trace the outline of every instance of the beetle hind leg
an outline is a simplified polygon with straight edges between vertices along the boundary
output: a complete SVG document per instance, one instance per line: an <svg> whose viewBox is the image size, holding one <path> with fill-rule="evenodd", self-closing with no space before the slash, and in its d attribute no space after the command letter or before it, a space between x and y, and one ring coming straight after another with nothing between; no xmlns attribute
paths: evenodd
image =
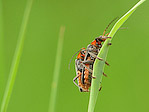
<svg viewBox="0 0 149 112"><path fill-rule="evenodd" d="M102 88L102 85L99 89L100 92Z"/></svg>
<svg viewBox="0 0 149 112"><path fill-rule="evenodd" d="M73 82L76 86L80 88L80 86L75 82L78 78L80 75L77 75L73 80Z"/></svg>

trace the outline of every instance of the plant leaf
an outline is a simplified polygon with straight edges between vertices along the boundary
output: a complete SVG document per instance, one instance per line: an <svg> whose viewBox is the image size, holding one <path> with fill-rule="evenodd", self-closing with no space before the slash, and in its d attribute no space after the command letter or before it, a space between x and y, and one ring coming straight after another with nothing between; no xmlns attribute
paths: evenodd
<svg viewBox="0 0 149 112"><path fill-rule="evenodd" d="M100 86L101 88L101 83L104 69L105 63L104 61L100 61L96 59L94 65L93 72L93 76L94 76L97 78L92 80L91 90L90 97L89 101L88 112L94 112L94 110L95 106L99 91ZM112 41L111 40L116 32L120 27L128 18L136 9L136 8L142 4L145 0L141 0L132 8L123 16L116 22L114 26L110 32L110 35L109 33L108 37L112 37L111 39L109 38L105 41L98 55L98 57L103 58L105 61L106 59L109 47L108 43Z"/></svg>
<svg viewBox="0 0 149 112"><path fill-rule="evenodd" d="M61 26L60 29L59 38L58 42L57 49L56 57L54 70L52 83L51 88L51 94L50 92L51 95L50 96L49 109L48 111L51 112L55 112L56 103L56 99L57 93L58 85L60 74L61 60L62 54L63 42L64 38L65 26Z"/></svg>
<svg viewBox="0 0 149 112"><path fill-rule="evenodd" d="M24 14L24 16L22 22L21 28L19 33L18 40L14 55L12 62L12 65L11 66L9 75L5 91L3 98L2 104L1 107L1 112L6 112L7 110L8 105L9 103L13 88L15 82L16 76L18 70L20 59L22 54L23 48L25 37L25 33L29 17L29 15L31 11L33 0L28 0L27 3L26 8Z"/></svg>

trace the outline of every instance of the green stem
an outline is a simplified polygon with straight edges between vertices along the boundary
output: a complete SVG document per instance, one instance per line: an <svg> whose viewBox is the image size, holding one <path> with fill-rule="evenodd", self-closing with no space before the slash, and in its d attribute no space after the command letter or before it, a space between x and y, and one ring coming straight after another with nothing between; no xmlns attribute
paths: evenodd
<svg viewBox="0 0 149 112"><path fill-rule="evenodd" d="M2 39L4 39L3 28L3 7L2 0L0 0L0 92L1 90L0 99L0 106L2 102L1 103L4 89L4 82L5 84L4 76L5 78L4 74L5 70L4 69L4 64L5 66L4 61L4 43L3 45L4 40Z"/></svg>
<svg viewBox="0 0 149 112"><path fill-rule="evenodd" d="M95 60L93 72L93 76L97 77L96 78L95 80L92 80L91 90L89 104L88 108L88 112L94 112L94 110L97 99L99 91L98 91L101 86L101 83L100 83L102 80L103 73L105 64L103 61ZM141 0L131 9L122 17L116 22L109 35L108 36L108 37L112 37L112 39L114 35L120 27L128 18L136 9L138 6L142 4L145 0ZM106 59L109 47L108 43L112 42L111 41L111 39L107 39L104 43L98 55L98 57L103 58L105 61Z"/></svg>
<svg viewBox="0 0 149 112"><path fill-rule="evenodd" d="M62 49L63 45L64 35L65 27L61 26L60 30L58 43L56 57L54 71L53 76L53 80L51 88L51 93L49 107L49 112L55 112L55 108L56 100L57 90L59 78L60 72L61 59L62 55Z"/></svg>
<svg viewBox="0 0 149 112"><path fill-rule="evenodd" d="M24 17L23 18L21 27L20 32L18 38L18 40L16 48L13 59L12 64L10 70L9 76L6 87L2 103L1 108L1 112L6 112L7 110L10 99L12 92L15 81L16 76L20 60L20 59L23 49L24 44L25 36L26 29L29 17L29 16L31 9L33 1L34 0L28 0L27 3L26 8L24 13Z"/></svg>

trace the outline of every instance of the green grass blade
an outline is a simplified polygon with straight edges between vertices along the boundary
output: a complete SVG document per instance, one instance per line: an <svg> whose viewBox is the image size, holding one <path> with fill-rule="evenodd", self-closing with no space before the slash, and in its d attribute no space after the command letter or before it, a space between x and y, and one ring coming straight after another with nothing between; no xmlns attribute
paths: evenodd
<svg viewBox="0 0 149 112"><path fill-rule="evenodd" d="M55 112L55 108L56 100L57 90L59 78L60 72L61 59L62 55L62 50L64 37L65 27L63 26L61 26L60 30L58 43L56 57L54 71L53 76L53 80L51 88L51 93L49 105L49 112Z"/></svg>
<svg viewBox="0 0 149 112"><path fill-rule="evenodd" d="M1 108L1 112L6 112L7 110L8 105L10 100L11 95L15 81L16 76L20 60L21 55L23 50L23 48L25 37L25 33L29 17L29 16L31 9L33 1L34 0L28 0L27 3L26 8L24 13L24 17L23 18L21 27L20 32L18 38L18 40L16 48L13 59L12 64L10 70L9 76L6 87L2 103Z"/></svg>
<svg viewBox="0 0 149 112"><path fill-rule="evenodd" d="M91 90L89 103L88 108L88 112L94 112L94 110L95 106L99 91L98 91L101 86L100 81L101 83L102 79L105 63L102 61L96 60L94 64L93 75L94 76L97 78L92 80ZM109 35L108 36L113 38L113 37L116 32L120 27L128 18L136 9L138 6L142 4L145 0L141 0L131 9L122 17L116 22ZM98 55L98 57L100 57L104 59L105 61L106 59L106 58L108 51L109 48L108 43L111 42L111 39L107 39L104 43Z"/></svg>
<svg viewBox="0 0 149 112"><path fill-rule="evenodd" d="M2 102L1 103L4 89L4 82L5 84L4 75L4 71L5 73L4 68L4 43L3 45L4 40L3 27L3 7L2 0L0 0L0 93L1 91L0 96L0 106Z"/></svg>

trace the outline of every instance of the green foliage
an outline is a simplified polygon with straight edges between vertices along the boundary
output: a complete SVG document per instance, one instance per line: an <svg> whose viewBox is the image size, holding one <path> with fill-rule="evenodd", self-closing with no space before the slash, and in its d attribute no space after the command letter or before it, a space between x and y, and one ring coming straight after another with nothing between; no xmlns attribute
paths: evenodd
<svg viewBox="0 0 149 112"><path fill-rule="evenodd" d="M1 79L4 79L4 74L5 70L3 69L5 69L4 64L4 44L3 40L4 42L3 28L3 12L2 1L0 1L0 75L1 73L0 77L1 81L0 79L0 93L1 91L0 98L0 106L1 104L2 97L3 95L4 83L5 81Z"/></svg>
<svg viewBox="0 0 149 112"><path fill-rule="evenodd" d="M93 80L92 83L91 88L90 99L89 103L88 112L94 112L94 110L95 106L99 91L100 86L101 88L101 83L100 83L102 80L103 73L105 64L103 61L100 61L96 59L95 64L94 62L93 76L97 77L96 78L96 80ZM112 29L109 35L108 36L108 37L112 37L110 40L110 38L105 41L98 55L98 57L102 58L102 59L106 60L107 55L109 47L108 43L112 42L111 41L111 40L116 32L121 26L128 18L136 9L138 6L142 4L145 0L142 0L140 1L131 9L122 17L118 20Z"/></svg>
<svg viewBox="0 0 149 112"><path fill-rule="evenodd" d="M68 68L68 64L73 54L81 48L86 47L102 32L109 21L118 16L124 13L138 0L111 0L80 0L76 1L64 0L53 1L49 0L34 0L25 32L25 40L18 67L13 88L7 109L7 112L47 112L50 107L49 103L50 95L52 91L51 85L53 81L56 59L59 31L61 24L66 26L62 55L61 56L61 63L59 73L60 73L58 83L56 95L55 112L86 112L88 108L89 93L81 93L73 83L72 79L76 76L75 71L74 59L71 64L69 71ZM103 86L102 90L99 94L96 105L95 112L148 112L149 108L148 104L149 98L149 93L148 89L149 81L149 68L148 70L149 62L148 42L149 40L148 35L149 17L148 13L149 5L146 1L132 17L126 22L124 27L129 27L125 30L119 30L112 41L112 45L109 50L107 60L111 64L110 68L105 66L105 72L108 76L108 78L103 78L102 82ZM0 81L0 96L3 96L4 92L3 92L10 73L10 69L12 64L12 60L14 60L14 53L17 46L23 18L26 7L27 0L1 0L0 5L0 13L2 12L0 23L0 31L4 33L0 35L0 58ZM1 99L0 103L2 103Z"/></svg>
<svg viewBox="0 0 149 112"><path fill-rule="evenodd" d="M59 79L60 73L61 60L62 58L61 59L62 55L62 51L63 45L64 35L65 27L63 26L61 26L60 30L58 43L57 46L57 50L55 64L54 68L53 79L51 87L51 93L49 107L49 112L55 112L56 102L57 91Z"/></svg>
<svg viewBox="0 0 149 112"><path fill-rule="evenodd" d="M33 0L28 0L28 4L27 4L23 19L19 35L18 40L18 41L15 52L11 67L8 80L7 83L7 84L4 95L1 108L1 112L6 112L7 110L8 105L9 103L13 88L15 82L16 76L18 70L19 64L23 49L25 37L25 33L29 17L29 16L31 9Z"/></svg>

